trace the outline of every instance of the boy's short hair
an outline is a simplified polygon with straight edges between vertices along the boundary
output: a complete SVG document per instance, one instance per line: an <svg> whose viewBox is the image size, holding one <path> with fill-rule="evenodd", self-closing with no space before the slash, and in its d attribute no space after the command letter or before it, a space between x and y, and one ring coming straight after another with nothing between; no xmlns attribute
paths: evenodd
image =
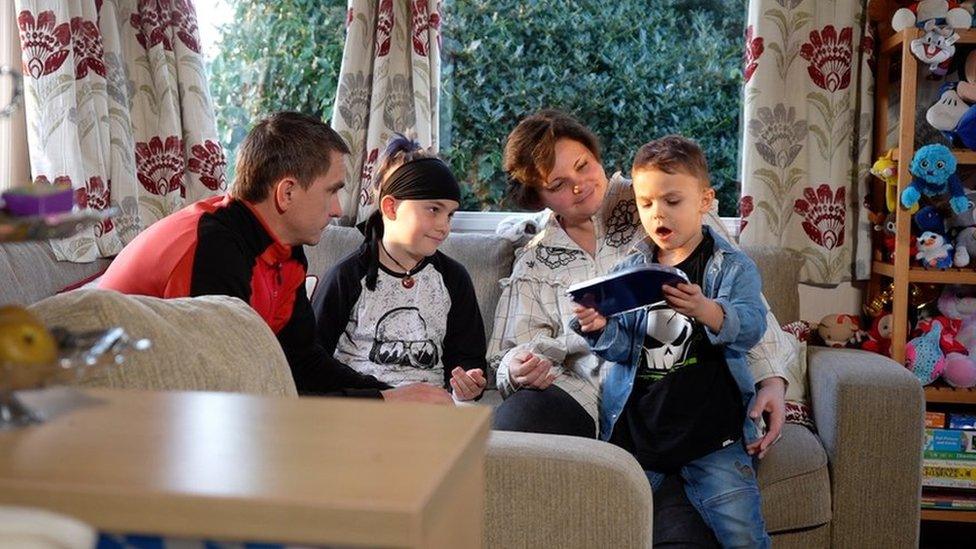
<svg viewBox="0 0 976 549"><path fill-rule="evenodd" d="M504 169L513 181L510 190L510 195L521 208L540 209L542 206L538 191L545 186L545 179L553 167L555 159L555 141L566 138L576 141L588 149L598 161L602 162L599 140L589 129L573 117L561 111L546 108L521 120L508 136L504 150L503 163Z"/></svg>
<svg viewBox="0 0 976 549"><path fill-rule="evenodd" d="M642 170L649 170L654 169L670 174L680 173L692 176L698 179L702 188L710 188L710 179L706 160L702 150L695 141L678 135L668 135L647 143L640 147L635 156L632 167L632 174Z"/></svg>
<svg viewBox="0 0 976 549"><path fill-rule="evenodd" d="M297 112L278 112L258 122L246 136L237 154L235 177L230 193L236 199L257 203L266 199L275 182L284 177L293 176L303 189L307 189L315 178L327 173L331 166L330 151L349 155L350 149L334 129L318 118Z"/></svg>

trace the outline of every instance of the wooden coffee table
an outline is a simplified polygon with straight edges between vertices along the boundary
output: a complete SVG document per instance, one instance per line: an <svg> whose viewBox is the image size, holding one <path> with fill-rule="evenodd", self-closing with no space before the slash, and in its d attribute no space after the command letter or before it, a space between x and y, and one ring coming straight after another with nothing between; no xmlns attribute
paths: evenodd
<svg viewBox="0 0 976 549"><path fill-rule="evenodd" d="M226 393L83 390L79 392L89 403L37 425L0 433L0 503L40 507L76 517L106 532L237 541L415 547L481 547L484 505L484 460L491 413L487 407L447 407L350 399L257 397Z"/></svg>

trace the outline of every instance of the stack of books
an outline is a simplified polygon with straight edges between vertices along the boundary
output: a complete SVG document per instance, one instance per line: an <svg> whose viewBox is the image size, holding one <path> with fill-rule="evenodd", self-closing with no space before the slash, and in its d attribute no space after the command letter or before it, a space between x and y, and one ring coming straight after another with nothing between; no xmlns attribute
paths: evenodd
<svg viewBox="0 0 976 549"><path fill-rule="evenodd" d="M935 412L926 412L926 435L923 453L923 472L922 483L924 487L921 506L925 508L971 510L976 510L976 415Z"/></svg>

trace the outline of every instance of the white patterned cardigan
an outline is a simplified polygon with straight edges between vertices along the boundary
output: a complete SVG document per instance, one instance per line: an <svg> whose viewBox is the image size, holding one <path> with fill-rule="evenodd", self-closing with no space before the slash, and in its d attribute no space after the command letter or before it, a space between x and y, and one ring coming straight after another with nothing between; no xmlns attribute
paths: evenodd
<svg viewBox="0 0 976 549"><path fill-rule="evenodd" d="M595 255L591 256L579 247L560 226L553 211L544 216L540 232L518 251L511 276L500 281L502 292L497 306L488 355L489 365L496 370L498 389L506 399L518 389L509 379L509 367L516 353L525 350L543 356L552 362L556 376L555 384L575 398L598 425L599 386L605 372L604 361L592 353L585 340L570 329L573 304L564 292L568 286L606 273L632 251L633 246L647 235L641 228L631 182L617 173L610 179L603 205L594 218L597 245ZM773 376L784 377L786 364L798 358L796 348L769 312L769 328L762 341L748 355L750 366L756 382ZM733 242L716 214L707 215L705 221L728 240Z"/></svg>

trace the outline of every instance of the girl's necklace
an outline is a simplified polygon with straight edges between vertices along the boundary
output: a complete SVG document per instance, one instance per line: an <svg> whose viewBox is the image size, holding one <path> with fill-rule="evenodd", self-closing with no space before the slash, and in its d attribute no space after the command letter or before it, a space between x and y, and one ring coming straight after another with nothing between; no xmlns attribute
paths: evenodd
<svg viewBox="0 0 976 549"><path fill-rule="evenodd" d="M423 262L420 260L414 268L414 270L408 269L401 264L385 247L381 238L380 243L381 247L386 254L398 267L404 271L404 275L401 281L402 286L407 289L411 289L415 285L415 281L412 275L422 266Z"/></svg>

